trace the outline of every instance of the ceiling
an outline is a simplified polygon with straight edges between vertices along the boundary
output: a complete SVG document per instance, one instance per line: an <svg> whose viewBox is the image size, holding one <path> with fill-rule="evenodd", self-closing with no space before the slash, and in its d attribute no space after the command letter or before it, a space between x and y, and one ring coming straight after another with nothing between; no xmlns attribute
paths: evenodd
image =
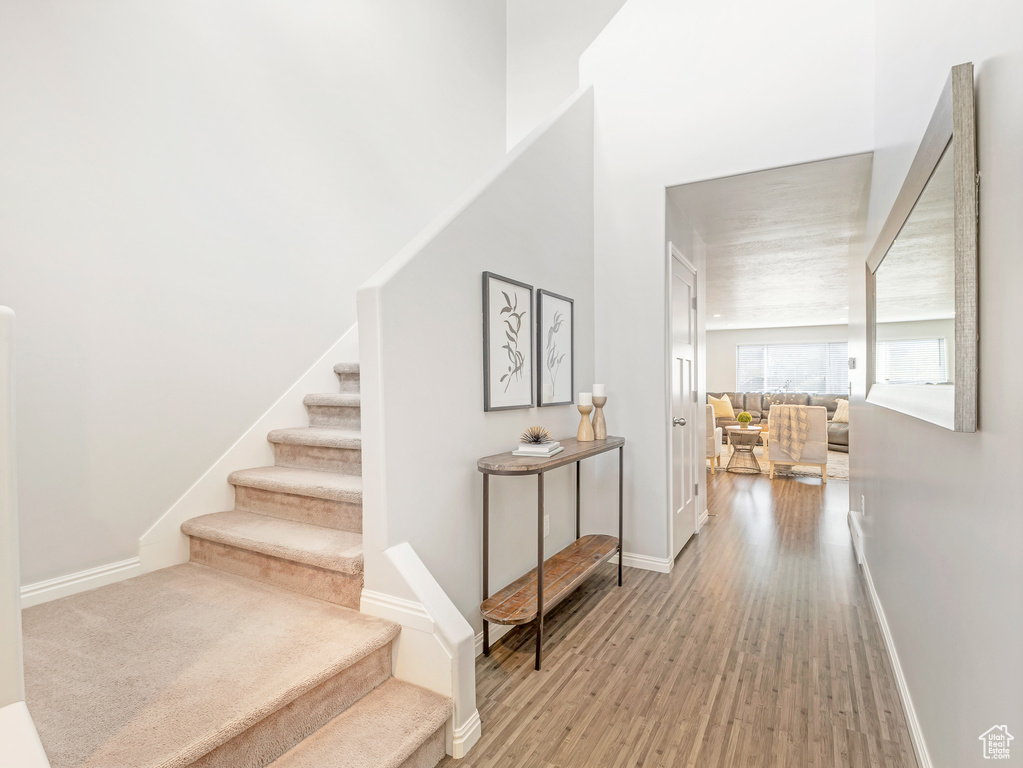
<svg viewBox="0 0 1023 768"><path fill-rule="evenodd" d="M668 196L678 205L707 247L706 292L707 330L846 324L848 320L850 246L859 243L864 235L872 156L868 153L684 185L668 189Z"/></svg>
<svg viewBox="0 0 1023 768"><path fill-rule="evenodd" d="M952 152L947 149L876 272L876 318L878 323L954 318L955 313L955 278L953 170Z"/></svg>

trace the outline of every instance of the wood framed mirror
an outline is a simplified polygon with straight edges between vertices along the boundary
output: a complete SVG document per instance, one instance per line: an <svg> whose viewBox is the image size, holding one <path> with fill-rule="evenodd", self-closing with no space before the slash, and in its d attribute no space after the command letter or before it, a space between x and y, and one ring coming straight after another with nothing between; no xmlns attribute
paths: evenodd
<svg viewBox="0 0 1023 768"><path fill-rule="evenodd" d="M868 311L868 401L958 432L976 432L978 419L978 184L973 65L969 63L953 67L904 183L867 259Z"/></svg>

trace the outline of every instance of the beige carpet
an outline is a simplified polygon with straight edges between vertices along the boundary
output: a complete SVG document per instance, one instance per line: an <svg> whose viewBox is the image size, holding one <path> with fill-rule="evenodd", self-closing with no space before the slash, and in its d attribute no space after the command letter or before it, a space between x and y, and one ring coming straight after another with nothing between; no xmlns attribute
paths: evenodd
<svg viewBox="0 0 1023 768"><path fill-rule="evenodd" d="M270 768L432 768L445 756L445 738L444 727L451 714L451 701L445 697L402 681L392 679L371 693L356 707L343 713L271 764ZM391 743L386 751L381 749L381 734L389 734Z"/></svg>
<svg viewBox="0 0 1023 768"><path fill-rule="evenodd" d="M200 565L185 564L24 610L27 701L53 768L136 768L186 766L336 675L375 650L389 645L399 626L354 611Z"/></svg>
<svg viewBox="0 0 1023 768"><path fill-rule="evenodd" d="M53 768L263 768L272 762L279 768L432 768L445 754L445 725L451 716L451 699L390 678L393 642L399 626L358 612L363 583L360 376L357 363L335 366L341 392L306 396L310 427L275 430L267 438L274 447L275 466L235 471L226 479L236 487L235 508L186 520L192 562L28 609L24 613L25 661L28 704ZM6 767L0 744L0 768Z"/></svg>
<svg viewBox="0 0 1023 768"><path fill-rule="evenodd" d="M847 453L828 450L828 479L849 480L849 457ZM798 465L793 467L776 467L776 476L820 477L820 470L814 466L802 466ZM763 455L763 446L757 446L754 452L760 466L762 474L769 474L769 465ZM722 466L717 471L721 471L726 466L729 458L728 448L726 447L721 459Z"/></svg>

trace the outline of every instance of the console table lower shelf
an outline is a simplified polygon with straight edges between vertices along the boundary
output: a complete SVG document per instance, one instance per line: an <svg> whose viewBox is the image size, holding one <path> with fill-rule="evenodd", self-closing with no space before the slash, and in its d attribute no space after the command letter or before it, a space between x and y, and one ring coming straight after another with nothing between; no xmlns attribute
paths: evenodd
<svg viewBox="0 0 1023 768"><path fill-rule="evenodd" d="M601 565L619 552L619 541L617 537L606 535L586 535L576 540L563 550L544 561L543 576L543 611L545 615L572 593L577 588ZM483 602L479 608L484 619L492 623L507 625L522 625L537 619L537 568L533 569Z"/></svg>

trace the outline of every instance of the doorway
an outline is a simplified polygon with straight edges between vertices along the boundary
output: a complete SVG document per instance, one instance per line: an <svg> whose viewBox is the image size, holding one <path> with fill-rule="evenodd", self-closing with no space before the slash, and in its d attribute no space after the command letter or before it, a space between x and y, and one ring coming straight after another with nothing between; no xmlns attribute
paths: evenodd
<svg viewBox="0 0 1023 768"><path fill-rule="evenodd" d="M699 441L699 420L696 414L698 384L696 365L697 356L696 299L697 275L696 268L674 244L668 243L668 257L670 274L669 287L669 337L670 407L672 422L670 444L671 507L670 520L671 558L675 558L697 529L697 500L699 471L703 464Z"/></svg>

